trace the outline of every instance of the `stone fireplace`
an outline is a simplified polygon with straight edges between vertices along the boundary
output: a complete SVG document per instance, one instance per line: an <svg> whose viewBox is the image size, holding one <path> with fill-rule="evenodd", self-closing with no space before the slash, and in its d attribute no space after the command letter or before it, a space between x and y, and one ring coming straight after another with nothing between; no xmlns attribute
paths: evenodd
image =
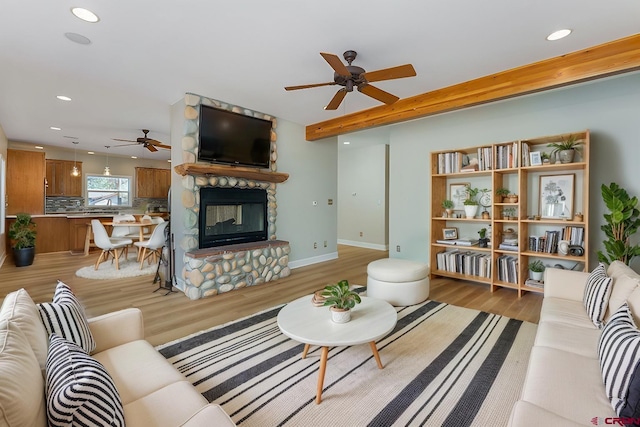
<svg viewBox="0 0 640 427"><path fill-rule="evenodd" d="M269 116L237 107L226 105L212 99L188 93L185 100L182 152L183 164L174 167L175 171L183 176L181 199L184 210L183 224L184 232L179 244L184 251L181 289L191 299L197 299L267 282L288 276L290 272L288 265L290 249L288 242L276 239L277 202L276 197L277 184L283 182L288 178L288 174L277 172L276 119ZM267 171L250 168L202 163L196 163L198 144L198 104L210 105L273 121L271 141L271 168Z"/></svg>

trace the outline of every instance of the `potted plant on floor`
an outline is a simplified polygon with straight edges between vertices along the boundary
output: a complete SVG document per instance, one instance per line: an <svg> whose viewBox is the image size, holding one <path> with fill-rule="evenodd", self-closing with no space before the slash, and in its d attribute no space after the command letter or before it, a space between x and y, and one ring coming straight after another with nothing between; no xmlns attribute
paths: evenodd
<svg viewBox="0 0 640 427"><path fill-rule="evenodd" d="M615 183L612 183L608 186L602 184L601 189L602 197L606 207L610 213L604 215L606 223L600 227L608 239L603 242L606 252L598 251L598 257L599 261L609 264L616 260L623 262L628 265L634 257L640 256L640 245L631 243L631 238L636 232L640 226L640 211L637 207L638 203L638 197L630 197L626 190L620 187Z"/></svg>
<svg viewBox="0 0 640 427"><path fill-rule="evenodd" d="M334 285L327 285L321 295L326 298L324 305L330 307L332 319L335 323L345 323L351 320L351 309L357 304L361 302L359 294L351 290L347 280L342 280Z"/></svg>
<svg viewBox="0 0 640 427"><path fill-rule="evenodd" d="M553 143L548 144L547 146L553 149L551 155L554 156L557 154L557 159L563 164L570 163L574 160L575 151L578 151L582 142L578 140L575 135L570 135L561 142Z"/></svg>
<svg viewBox="0 0 640 427"><path fill-rule="evenodd" d="M538 281L542 281L545 268L544 264L539 260L535 260L528 265L529 271L529 275L530 279Z"/></svg>
<svg viewBox="0 0 640 427"><path fill-rule="evenodd" d="M35 254L35 243L36 233L35 229L36 225L32 220L31 215L24 213L18 213L16 216L16 221L11 224L8 235L12 242L12 246L15 265L19 267L31 265L33 262Z"/></svg>

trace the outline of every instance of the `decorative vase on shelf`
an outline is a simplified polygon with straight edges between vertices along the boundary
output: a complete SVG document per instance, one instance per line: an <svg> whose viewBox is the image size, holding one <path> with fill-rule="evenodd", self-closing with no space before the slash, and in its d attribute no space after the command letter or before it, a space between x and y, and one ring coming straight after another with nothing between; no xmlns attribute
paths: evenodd
<svg viewBox="0 0 640 427"><path fill-rule="evenodd" d="M538 281L542 281L544 273L545 272L539 272L529 271L529 275L530 279Z"/></svg>
<svg viewBox="0 0 640 427"><path fill-rule="evenodd" d="M572 163L574 156L575 152L574 148L569 150L563 150L559 151L557 157L562 164Z"/></svg>
<svg viewBox="0 0 640 427"><path fill-rule="evenodd" d="M464 205L465 214L466 218L474 218L476 214L478 209L478 205Z"/></svg>

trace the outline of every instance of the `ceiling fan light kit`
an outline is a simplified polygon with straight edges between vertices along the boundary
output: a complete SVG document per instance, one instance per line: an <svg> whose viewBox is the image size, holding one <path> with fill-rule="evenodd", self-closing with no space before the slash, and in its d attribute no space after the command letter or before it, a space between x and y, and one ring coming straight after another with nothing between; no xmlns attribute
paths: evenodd
<svg viewBox="0 0 640 427"><path fill-rule="evenodd" d="M326 110L336 110L342 102L348 92L352 92L354 87L360 92L364 94L388 105L395 103L400 98L396 96L371 85L372 82L417 76L415 70L411 64L407 64L390 68L367 72L361 67L352 65L353 60L357 57L357 52L352 50L348 50L342 54L348 65L345 65L338 56L330 53L319 53L334 70L334 81L330 82L284 87L287 91L332 85L339 85L344 87L339 89L331 100L324 108Z"/></svg>

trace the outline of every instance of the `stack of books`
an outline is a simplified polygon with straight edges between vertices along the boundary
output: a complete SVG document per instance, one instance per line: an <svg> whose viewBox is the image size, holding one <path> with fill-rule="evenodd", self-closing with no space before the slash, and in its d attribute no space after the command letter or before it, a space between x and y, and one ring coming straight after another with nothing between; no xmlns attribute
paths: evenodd
<svg viewBox="0 0 640 427"><path fill-rule="evenodd" d="M527 279L525 282L525 286L540 288L544 288L544 282L531 279Z"/></svg>
<svg viewBox="0 0 640 427"><path fill-rule="evenodd" d="M499 244L499 249L502 250L518 251L518 240L516 239L504 239L500 245Z"/></svg>
<svg viewBox="0 0 640 427"><path fill-rule="evenodd" d="M312 304L317 307L319 307L323 306L325 301L326 301L326 297L322 296L323 291L325 290L317 290L319 291L315 291L312 297Z"/></svg>

